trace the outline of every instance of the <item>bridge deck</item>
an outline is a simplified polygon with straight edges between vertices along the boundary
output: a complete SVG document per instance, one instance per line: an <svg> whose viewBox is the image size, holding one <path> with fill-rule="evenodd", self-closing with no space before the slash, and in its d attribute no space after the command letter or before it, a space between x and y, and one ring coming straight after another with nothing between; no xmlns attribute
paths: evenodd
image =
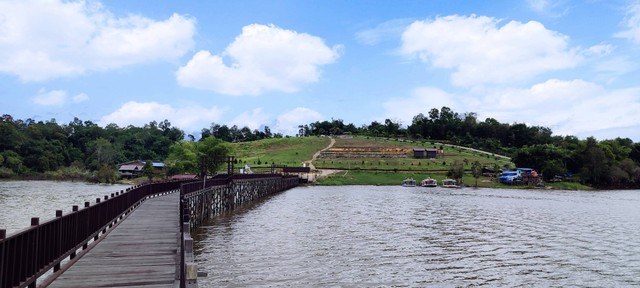
<svg viewBox="0 0 640 288"><path fill-rule="evenodd" d="M179 245L179 192L164 196L148 199L108 234L105 238L61 275L48 287L174 287L177 260L176 256Z"/></svg>

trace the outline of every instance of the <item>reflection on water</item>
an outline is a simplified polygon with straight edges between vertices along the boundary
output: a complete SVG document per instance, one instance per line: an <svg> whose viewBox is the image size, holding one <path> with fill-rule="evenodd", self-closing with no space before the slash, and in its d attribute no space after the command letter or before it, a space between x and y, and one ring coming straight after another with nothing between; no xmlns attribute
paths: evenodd
<svg viewBox="0 0 640 288"><path fill-rule="evenodd" d="M200 269L208 272L208 277L198 280L202 287L237 286L269 286L304 287L313 286L402 287L441 286L589 286L603 287L640 285L640 191L608 191L604 192L521 190L405 188L396 187L347 186L343 187L303 187L290 190L242 211L215 219L195 232L197 261Z"/></svg>
<svg viewBox="0 0 640 288"><path fill-rule="evenodd" d="M102 198L106 195L124 190L131 185L118 185L90 184L83 182L32 181L0 181L0 229L7 229L7 235L29 226L31 217L39 217L41 223L48 219L55 218L55 210L62 210L65 214L71 211L73 205L77 205L82 208L85 201L95 203L96 198Z"/></svg>

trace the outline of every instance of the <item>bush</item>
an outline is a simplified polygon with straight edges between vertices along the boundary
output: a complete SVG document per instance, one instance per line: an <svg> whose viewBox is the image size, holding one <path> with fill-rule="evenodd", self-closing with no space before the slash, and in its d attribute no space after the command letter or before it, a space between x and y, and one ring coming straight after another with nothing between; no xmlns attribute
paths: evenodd
<svg viewBox="0 0 640 288"><path fill-rule="evenodd" d="M115 183L118 177L117 172L114 167L105 164L101 166L99 170L94 172L95 173L91 178L93 181L101 183Z"/></svg>
<svg viewBox="0 0 640 288"><path fill-rule="evenodd" d="M10 178L16 175L15 174L11 169L4 167L0 167L0 178Z"/></svg>
<svg viewBox="0 0 640 288"><path fill-rule="evenodd" d="M63 180L62 174L61 170L58 170L54 171L45 171L44 174L45 178L51 180Z"/></svg>

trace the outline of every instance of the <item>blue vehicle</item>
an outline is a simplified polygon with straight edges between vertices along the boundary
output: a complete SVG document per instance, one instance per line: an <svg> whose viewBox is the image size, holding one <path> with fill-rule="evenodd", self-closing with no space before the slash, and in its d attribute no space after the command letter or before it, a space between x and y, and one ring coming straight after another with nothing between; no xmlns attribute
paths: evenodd
<svg viewBox="0 0 640 288"><path fill-rule="evenodd" d="M522 175L520 170L511 170L507 171L504 171L500 176L498 179L500 183L510 184L514 184L514 182L521 181L522 179Z"/></svg>

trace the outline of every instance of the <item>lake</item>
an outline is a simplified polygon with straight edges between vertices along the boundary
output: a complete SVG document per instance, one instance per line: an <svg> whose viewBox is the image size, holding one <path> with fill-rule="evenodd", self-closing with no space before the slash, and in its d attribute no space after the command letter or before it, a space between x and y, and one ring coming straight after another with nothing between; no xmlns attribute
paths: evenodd
<svg viewBox="0 0 640 288"><path fill-rule="evenodd" d="M522 286L551 286L604 287L640 285L640 191L559 191L545 190L412 188L364 186L343 186L339 187L300 187L281 193L243 210L215 218L197 231L194 236L199 270L207 272L209 276L199 279L200 287L299 287L322 286L375 287L397 287Z"/></svg>
<svg viewBox="0 0 640 288"><path fill-rule="evenodd" d="M560 191L548 190L411 188L366 186L343 186L339 187L298 187L273 196L238 211L214 218L194 233L196 258L200 269L209 275L198 280L201 287L308 287L312 286L383 287L538 286L613 287L640 286L640 191ZM68 213L73 205L83 206L84 202L126 189L127 185L100 185L77 182L30 181L0 181L0 229L7 229L8 234L28 226L32 217L53 218L56 208Z"/></svg>
<svg viewBox="0 0 640 288"><path fill-rule="evenodd" d="M43 181L0 181L0 229L7 229L7 235L28 227L31 222L31 217L39 217L41 223L48 219L55 218L55 210L62 210L65 214L72 211L72 205L78 205L81 209L86 201L95 203L96 198L104 199L104 196L127 189L131 185L113 184L115 185L99 184L91 184L83 182Z"/></svg>

